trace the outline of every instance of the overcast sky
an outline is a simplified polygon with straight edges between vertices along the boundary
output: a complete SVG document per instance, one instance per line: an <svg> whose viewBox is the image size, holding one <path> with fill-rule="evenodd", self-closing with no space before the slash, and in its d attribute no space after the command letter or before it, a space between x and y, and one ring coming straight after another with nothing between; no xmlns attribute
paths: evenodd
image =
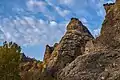
<svg viewBox="0 0 120 80"><path fill-rule="evenodd" d="M72 17L77 17L85 25L86 25L93 35L95 35L99 34L102 22L104 20L105 12L103 6L104 3L110 3L115 2L112 0L0 0L0 38L1 42L5 41L6 40L15 42L20 45L27 56L34 57L34 58L42 60L44 53L46 43L47 44L53 45L54 43L59 41L63 35L64 35L66 26Z"/></svg>

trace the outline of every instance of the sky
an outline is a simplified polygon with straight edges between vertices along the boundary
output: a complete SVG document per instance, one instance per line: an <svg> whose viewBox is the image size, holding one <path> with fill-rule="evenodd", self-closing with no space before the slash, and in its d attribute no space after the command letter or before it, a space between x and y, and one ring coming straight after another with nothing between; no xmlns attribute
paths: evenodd
<svg viewBox="0 0 120 80"><path fill-rule="evenodd" d="M11 41L15 42L21 46L22 48L22 50L26 55L27 56L38 59L38 60L42 60L44 55L45 47L48 44L52 46L55 42L59 42L59 41L64 34L66 29L66 27L72 17L75 17L79 19L84 25L88 27L88 28L94 36L97 35L99 35L101 27L101 25L104 19L105 13L105 11L103 5L105 3L111 3L116 1L114 0L0 0L0 43L1 45L3 41Z"/></svg>

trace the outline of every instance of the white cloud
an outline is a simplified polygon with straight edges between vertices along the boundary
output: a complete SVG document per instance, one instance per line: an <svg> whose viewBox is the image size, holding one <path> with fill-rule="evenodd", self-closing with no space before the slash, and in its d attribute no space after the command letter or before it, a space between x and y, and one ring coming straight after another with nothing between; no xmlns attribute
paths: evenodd
<svg viewBox="0 0 120 80"><path fill-rule="evenodd" d="M86 24L88 21L87 22L86 18L80 18L81 21Z"/></svg>
<svg viewBox="0 0 120 80"><path fill-rule="evenodd" d="M65 16L70 14L70 11L68 10L64 10L59 7L55 7L56 11L63 17L67 17Z"/></svg>
<svg viewBox="0 0 120 80"><path fill-rule="evenodd" d="M98 37L100 34L100 30L102 29L98 28L92 31L94 32L92 33L94 37Z"/></svg>
<svg viewBox="0 0 120 80"><path fill-rule="evenodd" d="M63 23L60 24L54 21L50 21L50 23L48 23L43 20L39 19L40 20L35 20L34 18L28 17L24 17L22 18L17 18L16 20L2 19L4 20L8 20L8 23L7 23L9 26L9 29L8 26L7 27L6 23L3 23L1 28L0 28L3 32L4 34L5 32L5 39L8 41L13 41L21 45L26 45L30 44L28 45L43 44L51 44L58 41L59 40L59 36L60 38L64 33L65 28L65 24L64 23L62 24ZM10 24L16 24L14 25L9 25ZM16 23L13 23L14 22ZM24 22L26 23L23 23Z"/></svg>
<svg viewBox="0 0 120 80"><path fill-rule="evenodd" d="M100 9L97 13L98 16L100 16L104 17L105 13L106 12Z"/></svg>
<svg viewBox="0 0 120 80"><path fill-rule="evenodd" d="M61 4L70 5L74 4L74 0L58 0Z"/></svg>
<svg viewBox="0 0 120 80"><path fill-rule="evenodd" d="M32 0L28 0L27 5L30 10L38 9L39 11L44 12L45 12L47 4L45 1L40 1Z"/></svg>

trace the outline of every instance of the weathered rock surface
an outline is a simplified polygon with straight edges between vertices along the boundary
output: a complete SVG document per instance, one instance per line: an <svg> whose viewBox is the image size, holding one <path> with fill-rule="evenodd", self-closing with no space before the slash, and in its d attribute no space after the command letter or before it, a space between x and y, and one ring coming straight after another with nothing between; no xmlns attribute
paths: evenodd
<svg viewBox="0 0 120 80"><path fill-rule="evenodd" d="M105 4L106 13L107 13L103 24L100 36L95 40L87 43L86 47L87 52L86 53L88 54L84 54L79 56L67 66L61 70L57 73L57 80L120 80L120 35L119 37L120 33L120 0L117 0L115 4ZM90 52L87 51L89 51L90 49Z"/></svg>
<svg viewBox="0 0 120 80"><path fill-rule="evenodd" d="M50 62L49 61L49 57L50 58L52 53L54 49L55 48L48 46L50 45L46 45L46 48L44 56L44 60L42 60L46 63Z"/></svg>
<svg viewBox="0 0 120 80"><path fill-rule="evenodd" d="M54 50L51 55L50 59L49 59L50 61L47 66L47 69L51 71L49 72L52 72L52 74L57 71L63 68L73 61L77 56L84 54L85 48L85 46L88 41L93 39L93 37L89 31L78 19L74 18L73 17L67 27L67 31L63 37L62 38L60 42L56 48Z"/></svg>
<svg viewBox="0 0 120 80"><path fill-rule="evenodd" d="M38 80L40 75L38 75L42 72L43 68L43 62L35 60L34 58L26 57L24 53L22 54L21 55L21 62L19 66L20 70L20 75L22 80Z"/></svg>
<svg viewBox="0 0 120 80"><path fill-rule="evenodd" d="M108 48L113 49L114 47L114 49L118 47L120 47L120 35L119 37L120 33L120 0L117 0L115 4L108 4L104 5L106 9L107 6L106 13L107 11L107 13L105 17L105 19L102 26L103 26L101 30L101 34L99 38L98 37L98 42L100 39L100 43L101 43Z"/></svg>
<svg viewBox="0 0 120 80"><path fill-rule="evenodd" d="M85 54L76 58L74 61L60 71L59 71L58 75L59 73L57 80L120 80L120 51L118 50L113 50L115 51L110 51L96 52L89 54Z"/></svg>

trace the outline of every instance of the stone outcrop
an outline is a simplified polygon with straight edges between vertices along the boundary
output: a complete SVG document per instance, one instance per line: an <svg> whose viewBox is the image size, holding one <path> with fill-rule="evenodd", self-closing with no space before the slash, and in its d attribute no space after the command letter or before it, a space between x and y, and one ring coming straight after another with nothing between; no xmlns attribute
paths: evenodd
<svg viewBox="0 0 120 80"><path fill-rule="evenodd" d="M111 7L113 7L115 3L108 3L103 5L105 9L106 13L108 13Z"/></svg>
<svg viewBox="0 0 120 80"><path fill-rule="evenodd" d="M57 80L120 80L120 64L119 66L120 60L120 54L119 54L120 52L117 50L113 50L115 51L111 51L95 52L90 54L86 54L78 57L71 63L60 71L58 74L59 74Z"/></svg>
<svg viewBox="0 0 120 80"><path fill-rule="evenodd" d="M19 66L21 79L24 80L35 80L39 78L39 74L41 73L44 68L43 67L43 62L37 60L33 58L28 57L27 58L23 52L21 55L21 62Z"/></svg>
<svg viewBox="0 0 120 80"><path fill-rule="evenodd" d="M78 19L74 18L73 17L67 27L67 31L60 41L60 42L56 48L54 50L51 55L50 59L49 59L50 61L47 66L47 69L51 71L49 72L53 72L52 74L57 71L63 68L73 61L77 56L84 54L85 48L85 46L88 41L93 39L93 37L89 31Z"/></svg>
<svg viewBox="0 0 120 80"><path fill-rule="evenodd" d="M44 60L42 60L46 63L50 62L49 61L49 57L50 58L52 53L54 49L55 48L48 46L50 45L46 45L46 48L44 56Z"/></svg>
<svg viewBox="0 0 120 80"><path fill-rule="evenodd" d="M102 26L103 26L101 30L101 34L98 40L99 42L99 39L101 43L105 45L103 46L106 46L108 48L116 48L120 46L120 35L119 37L120 33L120 2L119 4L120 1L118 0L117 1L114 5L113 3L112 5L109 9L109 13L108 11L105 17L105 19Z"/></svg>
<svg viewBox="0 0 120 80"><path fill-rule="evenodd" d="M44 63L48 64L50 60L49 60L51 56L51 55L54 50L58 45L58 43L55 43L54 46L50 47L52 46L46 45L46 48L43 61L44 61Z"/></svg>

